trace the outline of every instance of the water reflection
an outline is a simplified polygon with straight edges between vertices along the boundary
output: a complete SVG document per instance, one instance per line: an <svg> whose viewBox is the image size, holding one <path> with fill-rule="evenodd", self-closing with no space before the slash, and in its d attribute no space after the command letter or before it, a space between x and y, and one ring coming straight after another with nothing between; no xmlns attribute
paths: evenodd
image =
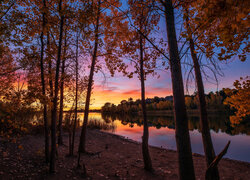
<svg viewBox="0 0 250 180"><path fill-rule="evenodd" d="M211 116L209 118L211 130L211 135L214 145L216 154L220 152L226 144L229 139L231 144L229 149L225 157L238 160L250 162L250 158L249 154L250 148L250 127L248 123L242 124L231 128L229 117L218 114L217 115ZM149 138L149 144L155 146L167 148L176 150L174 117L168 116L149 116L148 118L150 127L149 128L150 137ZM116 129L111 133L113 133L127 137L130 139L141 142L141 138L143 129L143 122L141 116L115 115L108 115L102 114L102 116L98 115L98 118L102 119L106 122L111 122L116 125ZM200 131L199 117L193 116L189 116L189 127L192 146L192 151L195 153L204 154L203 151L202 139Z"/></svg>
<svg viewBox="0 0 250 180"><path fill-rule="evenodd" d="M243 134L250 135L250 123L243 123L236 126L231 126L230 122L229 117L222 114L217 114L212 116L208 116L208 118L210 125L210 129L218 133L219 132L225 132L226 134L233 135ZM121 121L122 124L125 125L129 124L132 128L133 127L135 123L136 125L141 126L143 125L143 118L137 115L134 116L130 115L113 115L96 113L94 114L93 114L95 118L102 119L106 122L111 122L117 120ZM150 127L154 127L157 129L168 127L170 129L175 129L174 118L173 116L148 116L149 125ZM197 116L189 116L189 121L188 125L190 131L197 130L200 132L200 128L199 117Z"/></svg>
<svg viewBox="0 0 250 180"><path fill-rule="evenodd" d="M230 123L229 117L218 114L217 115L209 116L209 119L211 131L211 137L212 137L216 153L220 152L226 144L228 140L231 140L231 144L227 153L225 157L238 160L250 162L250 158L249 154L250 150L250 123L242 123L236 126L232 126ZM141 142L142 133L143 129L143 122L141 117L137 115L130 116L128 115L110 115L98 113L89 113L89 121L100 121L100 124L106 123L108 125L102 127L107 127L105 131L126 137L133 140ZM149 124L149 131L150 135L149 140L149 144L155 146L162 147L170 149L176 149L175 135L175 131L174 118L171 116L148 116ZM192 152L196 153L203 154L203 150L202 139L200 131L199 117L195 116L190 116L188 125L189 125L190 134L192 146ZM42 113L33 116L33 121L42 122ZM84 114L85 113L79 113L78 116L81 126ZM64 113L65 116L67 113Z"/></svg>

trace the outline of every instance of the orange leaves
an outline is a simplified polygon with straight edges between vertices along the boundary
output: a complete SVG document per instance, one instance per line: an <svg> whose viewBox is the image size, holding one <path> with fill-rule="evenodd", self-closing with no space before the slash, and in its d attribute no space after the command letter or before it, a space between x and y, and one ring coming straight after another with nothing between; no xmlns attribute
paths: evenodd
<svg viewBox="0 0 250 180"><path fill-rule="evenodd" d="M190 22L190 26L193 32L198 38L199 44L206 48L208 58L212 54L217 51L216 48L223 49L218 55L220 60L225 60L230 58L236 54L239 54L239 59L243 61L245 60L245 55L249 52L249 40L248 42L249 32L248 28L249 26L249 3L246 1L219 0L206 1L202 0L198 0L188 4L184 7L190 9L190 15L189 13Z"/></svg>
<svg viewBox="0 0 250 180"><path fill-rule="evenodd" d="M0 102L0 136L7 139L7 140L11 142L16 143L16 138L20 136L20 135L28 132L27 126L26 128L25 126L25 122L26 121L16 118L20 116L13 110L11 109L13 108L10 103L3 104L3 102ZM8 111L5 110L8 109ZM15 106L14 108L16 108Z"/></svg>
<svg viewBox="0 0 250 180"><path fill-rule="evenodd" d="M224 102L227 106L228 104L231 108L236 110L235 116L230 119L231 120L232 118L232 123L237 124L245 117L250 115L250 77L246 76L248 77L242 78L239 79L241 80L236 80L234 83L234 85L235 89L231 90L228 89L226 92L229 96Z"/></svg>

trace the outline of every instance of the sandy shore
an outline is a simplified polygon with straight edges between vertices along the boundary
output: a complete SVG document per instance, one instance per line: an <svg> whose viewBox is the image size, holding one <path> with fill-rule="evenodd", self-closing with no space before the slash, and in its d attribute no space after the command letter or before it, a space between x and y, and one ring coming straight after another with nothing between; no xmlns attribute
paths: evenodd
<svg viewBox="0 0 250 180"><path fill-rule="evenodd" d="M176 151L163 149L155 147L150 147L150 151L154 169L153 173L146 172L143 168L143 162L141 150L141 144L124 138L119 136L95 130L88 130L87 135L88 140L86 146L88 151L94 153L99 152L98 154L92 155L82 155L81 162L85 164L87 172L87 179L171 179L178 179L178 170L177 155ZM15 143L11 143L0 141L0 179L84 179L82 169L76 168L77 157L68 157L68 138L67 134L64 134L64 146L59 146L56 173L52 175L48 174L48 166L44 162L43 148L44 144L42 135L27 135L23 137ZM219 169L221 179L241 179L250 180L250 163L249 163L226 159L222 159L219 165ZM204 179L205 171L205 159L203 155L194 154L193 157L196 176L197 179ZM75 156L76 154L79 137L79 131L77 134L75 150Z"/></svg>

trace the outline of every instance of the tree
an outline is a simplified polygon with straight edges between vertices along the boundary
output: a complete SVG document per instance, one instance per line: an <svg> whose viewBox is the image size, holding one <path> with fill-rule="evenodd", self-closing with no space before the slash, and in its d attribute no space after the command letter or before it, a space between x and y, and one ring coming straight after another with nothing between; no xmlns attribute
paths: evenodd
<svg viewBox="0 0 250 180"><path fill-rule="evenodd" d="M48 100L46 92L46 79L47 81L45 66L46 68L46 61L48 54L45 49L44 34L48 33L49 29L49 21L50 17L49 8L47 5L46 0L40 1L26 0L28 1L20 1L16 2L17 13L18 13L22 20L22 28L16 28L15 31L17 32L14 36L15 41L13 45L22 46L24 47L17 50L22 53L22 57L19 63L27 72L28 93L29 99L33 99L40 100L40 102L43 106L44 125L45 137L45 158L46 162L49 162L49 133L47 112L47 108ZM40 47L40 53L33 40L39 35ZM16 15L16 12L13 12L12 15Z"/></svg>
<svg viewBox="0 0 250 180"><path fill-rule="evenodd" d="M249 41L248 43L249 33L247 28L248 14L247 6L249 3L245 1L232 1L228 0L222 1L201 1L182 2L185 11L184 16L186 23L187 32L185 36L189 42L191 55L193 60L198 91L199 99L202 133L203 141L207 164L207 168L214 161L215 155L211 138L209 129L209 125L207 120L206 103L204 95L204 89L200 70L200 66L197 54L198 51L205 54L207 58L211 58L217 55L219 60L226 60L238 54L239 59L243 62L246 58L246 55L249 51ZM220 96L211 94L210 100L213 108L217 108L220 100ZM215 165L209 172L209 179L219 179L218 169Z"/></svg>
<svg viewBox="0 0 250 180"><path fill-rule="evenodd" d="M234 0L236 1L226 0L211 0L209 1L199 0L196 1L184 2L189 4L192 10L189 13L190 23L190 27L193 33L197 38L196 43L197 47L209 57L217 55L219 60L226 60L238 54L238 58L242 61L245 61L247 53L249 53L249 32L248 28L249 24L249 1Z"/></svg>
<svg viewBox="0 0 250 180"><path fill-rule="evenodd" d="M130 9L131 17L133 21L133 25L132 25L135 30L131 30L128 34L121 48L122 48L124 52L127 52L131 60L131 62L135 64L135 71L127 74L130 79L132 74L137 74L141 84L141 103L143 118L143 127L142 146L142 150L145 170L150 171L153 169L150 155L148 145L149 132L148 131L148 123L146 110L145 93L145 84L146 76L150 74L155 75L156 61L160 54L155 50L147 46L146 41L142 33L147 36L148 36L158 23L160 17L152 11L152 6L150 6L151 1L133 0L128 1ZM128 101L130 105L130 111L132 110L131 103L132 99L129 99ZM136 30L138 28L139 32Z"/></svg>
<svg viewBox="0 0 250 180"><path fill-rule="evenodd" d="M78 42L79 34L77 31L76 44L76 49L75 66L75 77L76 75L75 80L76 78L75 87L76 85L75 90L75 117L73 125L73 128L72 141L70 155L73 155L74 153L74 146L75 134L76 128L77 118L78 108L77 110L78 106L78 80L79 76L78 69L79 69L78 64Z"/></svg>
<svg viewBox="0 0 250 180"><path fill-rule="evenodd" d="M91 92L93 84L93 78L95 69L97 54L98 46L99 42L99 25L101 9L101 4L100 0L99 0L97 4L96 14L95 33L94 47L92 59L90 72L89 76L87 93L85 105L84 118L84 122L82 128L80 140L79 147L79 153L84 152L86 152L85 146L86 142L86 133L88 118L89 108ZM80 158L80 153L79 155L79 160Z"/></svg>
<svg viewBox="0 0 250 180"><path fill-rule="evenodd" d="M67 57L66 58L67 44L67 30L65 27L64 33L65 31L64 38L64 46L62 62L61 68L61 72L60 89L60 99L59 116L59 122L58 127L59 131L58 138L58 145L63 145L62 130L63 113L64 99L64 89L65 73L65 65Z"/></svg>
<svg viewBox="0 0 250 180"><path fill-rule="evenodd" d="M195 179L194 166L193 167L192 153L189 133L188 126L187 112L186 112L184 92L183 82L182 75L180 60L176 36L175 24L174 13L174 8L172 2L172 0L168 0L164 1L160 0L161 3L164 8L164 12L166 20L166 25L168 41L168 45L170 57L169 61L170 65L172 83L173 97L173 105L175 122L176 130L175 132L176 136L176 142L178 155L179 169L179 179Z"/></svg>
<svg viewBox="0 0 250 180"><path fill-rule="evenodd" d="M188 11L189 10L186 10L186 14L184 14L185 22L187 33L187 39L189 42L189 47L191 54L191 55L193 62L195 74L196 84L198 92L199 107L200 113L200 120L203 144L206 160L207 166L208 168L215 158L215 154L211 137L210 132L209 124L207 114L207 109L206 104L204 87L200 68L199 60L197 56L197 52L195 49L195 44L193 39L191 30L189 22ZM219 174L218 167L216 166L210 170L209 173L209 178L212 179L219 179Z"/></svg>
<svg viewBox="0 0 250 180"><path fill-rule="evenodd" d="M61 51L62 47L63 31L64 19L64 15L62 11L62 0L60 0L58 5L59 9L58 10L60 17L60 31L59 38L58 51L56 65L56 70L54 86L54 91L53 104L51 122L51 146L50 165L50 173L54 173L55 171L55 164L56 148L56 130L57 112L58 93L59 87L59 75L61 59Z"/></svg>
<svg viewBox="0 0 250 180"><path fill-rule="evenodd" d="M7 93L12 89L13 89L13 84L15 80L15 75L16 65L14 61L14 59L9 48L5 47L3 47L3 48L0 52L0 85L1 83L0 90L0 97L5 95Z"/></svg>
<svg viewBox="0 0 250 180"><path fill-rule="evenodd" d="M43 0L43 7L44 9L42 13L42 29L40 37L41 45L40 65L41 75L41 77L42 93L44 100L43 102L44 106L43 114L44 118L44 125L45 143L45 159L48 164L49 160L49 131L48 127L47 110L47 105L45 101L46 93L46 88L44 74L44 40L43 40L45 28L46 28L46 0Z"/></svg>
<svg viewBox="0 0 250 180"><path fill-rule="evenodd" d="M250 115L250 77L248 76L244 78L241 77L240 80L236 80L234 83L234 86L235 88L231 90L230 89L226 89L226 93L229 97L226 98L224 102L224 104L231 106L229 107L236 110L235 115L231 116L230 115L230 120L233 125L237 125L238 124L246 118L248 118Z"/></svg>
<svg viewBox="0 0 250 180"><path fill-rule="evenodd" d="M114 6L121 6L120 2L115 0L106 1L102 1L98 0L99 1L93 1L91 5L93 9L93 15L90 22L90 27L94 27L92 37L89 38L90 42L86 43L89 48L93 50L90 54L91 54L91 63L90 70L88 78L88 85L85 106L84 116L84 120L81 133L79 147L79 160L81 152L86 152L86 146L85 148L86 140L86 134L90 101L93 84L94 73L101 69L103 67L99 64L96 64L99 62L98 57L101 56L104 58L106 66L112 75L114 75L115 70L119 71L123 71L124 67L124 63L118 58L119 54L115 50L117 46L118 40L114 30L123 25L120 21L121 14L117 10L112 7ZM109 13L105 12L110 9ZM91 47L91 41L93 44ZM102 38L102 34L104 37Z"/></svg>
<svg viewBox="0 0 250 180"><path fill-rule="evenodd" d="M17 27L23 23L24 15L17 9L18 5L21 2L17 2L16 0L1 0L0 3L0 53L5 51L6 49L4 48L9 47L10 43L14 43L15 44L20 43L23 41L19 39L18 36L14 36L16 38L13 38L13 33L15 30L16 32Z"/></svg>

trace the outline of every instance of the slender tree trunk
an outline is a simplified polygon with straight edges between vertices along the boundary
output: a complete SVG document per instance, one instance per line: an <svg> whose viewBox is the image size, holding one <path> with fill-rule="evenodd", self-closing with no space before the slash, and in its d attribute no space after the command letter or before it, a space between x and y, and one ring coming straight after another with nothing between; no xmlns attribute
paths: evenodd
<svg viewBox="0 0 250 180"><path fill-rule="evenodd" d="M49 56L48 65L49 80L50 93L50 97L52 101L53 95L53 83L52 68L52 61L50 57ZM50 53L50 43L49 32L47 32L47 43L48 53Z"/></svg>
<svg viewBox="0 0 250 180"><path fill-rule="evenodd" d="M63 32L64 16L62 15L61 15L60 19L60 32L59 39L58 52L56 65L56 69L55 82L53 104L51 123L51 147L50 166L50 173L54 173L55 171L55 167L56 149L56 130L57 112L57 108L58 94L59 86L58 88L59 82L59 76L61 57L61 48L62 44ZM61 14L62 6L62 0L60 0L59 3L59 13Z"/></svg>
<svg viewBox="0 0 250 180"><path fill-rule="evenodd" d="M66 127L67 126L68 127L69 139L69 156L72 156L73 155L72 150L72 127L73 121L71 124L71 116L74 105L74 104L73 102L72 107L70 110L70 113L68 117L67 116L68 119Z"/></svg>
<svg viewBox="0 0 250 180"><path fill-rule="evenodd" d="M203 146L205 154L207 166L208 168L215 158L215 154L213 145L210 132L206 106L205 95L202 77L200 69L200 66L199 61L195 52L195 45L192 37L191 30L190 31L188 16L186 20L187 25L187 29L188 31L191 56L193 61L195 73L196 81L198 92L199 101L200 119L201 130L202 134ZM219 178L219 174L218 167L216 166L210 170L209 176L211 180L218 180Z"/></svg>
<svg viewBox="0 0 250 180"><path fill-rule="evenodd" d="M61 72L62 70L61 74L62 78L61 76L60 95L60 100L59 111L58 132L59 132L58 135L58 145L63 145L62 130L62 126L63 114L64 94L64 79L63 75L64 76L65 60L63 60L62 65Z"/></svg>
<svg viewBox="0 0 250 180"><path fill-rule="evenodd" d="M62 128L63 113L64 97L64 85L65 73L65 69L66 53L66 48L67 44L66 39L66 32L65 30L64 48L62 64L61 71L61 80L60 84L61 82L60 89L60 99L59 116L59 122L58 127L59 131L58 138L58 145L63 145Z"/></svg>
<svg viewBox="0 0 250 180"><path fill-rule="evenodd" d="M85 146L86 142L86 133L88 120L89 108L91 93L93 81L94 71L96 62L98 46L99 41L98 43L99 34L98 36L99 31L100 5L100 0L98 3L98 9L96 21L95 36L94 52L93 53L91 67L89 76L87 93L85 105L84 117L84 121L83 124L80 139L79 150L79 160L80 158L80 153L82 152L86 152Z"/></svg>
<svg viewBox="0 0 250 180"><path fill-rule="evenodd" d="M45 100L46 92L46 88L44 74L44 43L43 39L44 35L44 31L46 24L46 15L44 11L42 15L43 20L42 27L42 31L40 36L41 46L41 52L40 63L41 77L42 91L43 97ZM45 143L45 160L47 164L49 161L49 130L48 126L47 111L47 102L43 102L44 104L43 117L44 115L44 125ZM43 0L44 8L46 8L46 0Z"/></svg>
<svg viewBox="0 0 250 180"><path fill-rule="evenodd" d="M174 16L174 8L173 10L172 0L166 0L164 5L165 7L165 14L167 29L168 43L170 58L170 64L172 84L173 94L173 99L175 124L176 132L175 130L176 138L176 142L178 155L179 169L179 178L182 180L186 179L190 180L195 179L195 175L194 170L192 155L190 139L188 127L188 121L186 109L185 104L184 91L182 75L180 60L176 36Z"/></svg>
<svg viewBox="0 0 250 180"><path fill-rule="evenodd" d="M141 90L141 101L143 117L143 129L142 146L143 158L144 162L144 166L145 170L150 171L152 170L152 164L149 151L148 144L149 135L148 128L148 124L146 112L145 94L145 84L144 82L145 78L144 74L144 70L143 63L144 65L143 56L143 48L142 37L140 34L140 72Z"/></svg>
<svg viewBox="0 0 250 180"><path fill-rule="evenodd" d="M51 57L49 56L48 57L48 66L49 82L50 100L50 104L53 104L53 93L54 95L53 90L54 92L53 87L53 78L52 65L52 61ZM48 54L50 55L50 36L48 31L47 33L47 50ZM51 126L52 110L52 106L49 106L50 118L50 126Z"/></svg>
<svg viewBox="0 0 250 180"><path fill-rule="evenodd" d="M72 156L73 155L72 150L71 146L72 148L72 141L71 143L72 139L72 134L70 128L69 129L69 156Z"/></svg>
<svg viewBox="0 0 250 180"><path fill-rule="evenodd" d="M77 117L78 99L78 36L79 36L77 31L76 47L76 68L75 66L76 70L76 82L75 86L76 84L75 99L75 117L73 127L73 134L72 139L71 152L72 154L71 155L75 154L74 153L74 147L75 133L76 129Z"/></svg>

